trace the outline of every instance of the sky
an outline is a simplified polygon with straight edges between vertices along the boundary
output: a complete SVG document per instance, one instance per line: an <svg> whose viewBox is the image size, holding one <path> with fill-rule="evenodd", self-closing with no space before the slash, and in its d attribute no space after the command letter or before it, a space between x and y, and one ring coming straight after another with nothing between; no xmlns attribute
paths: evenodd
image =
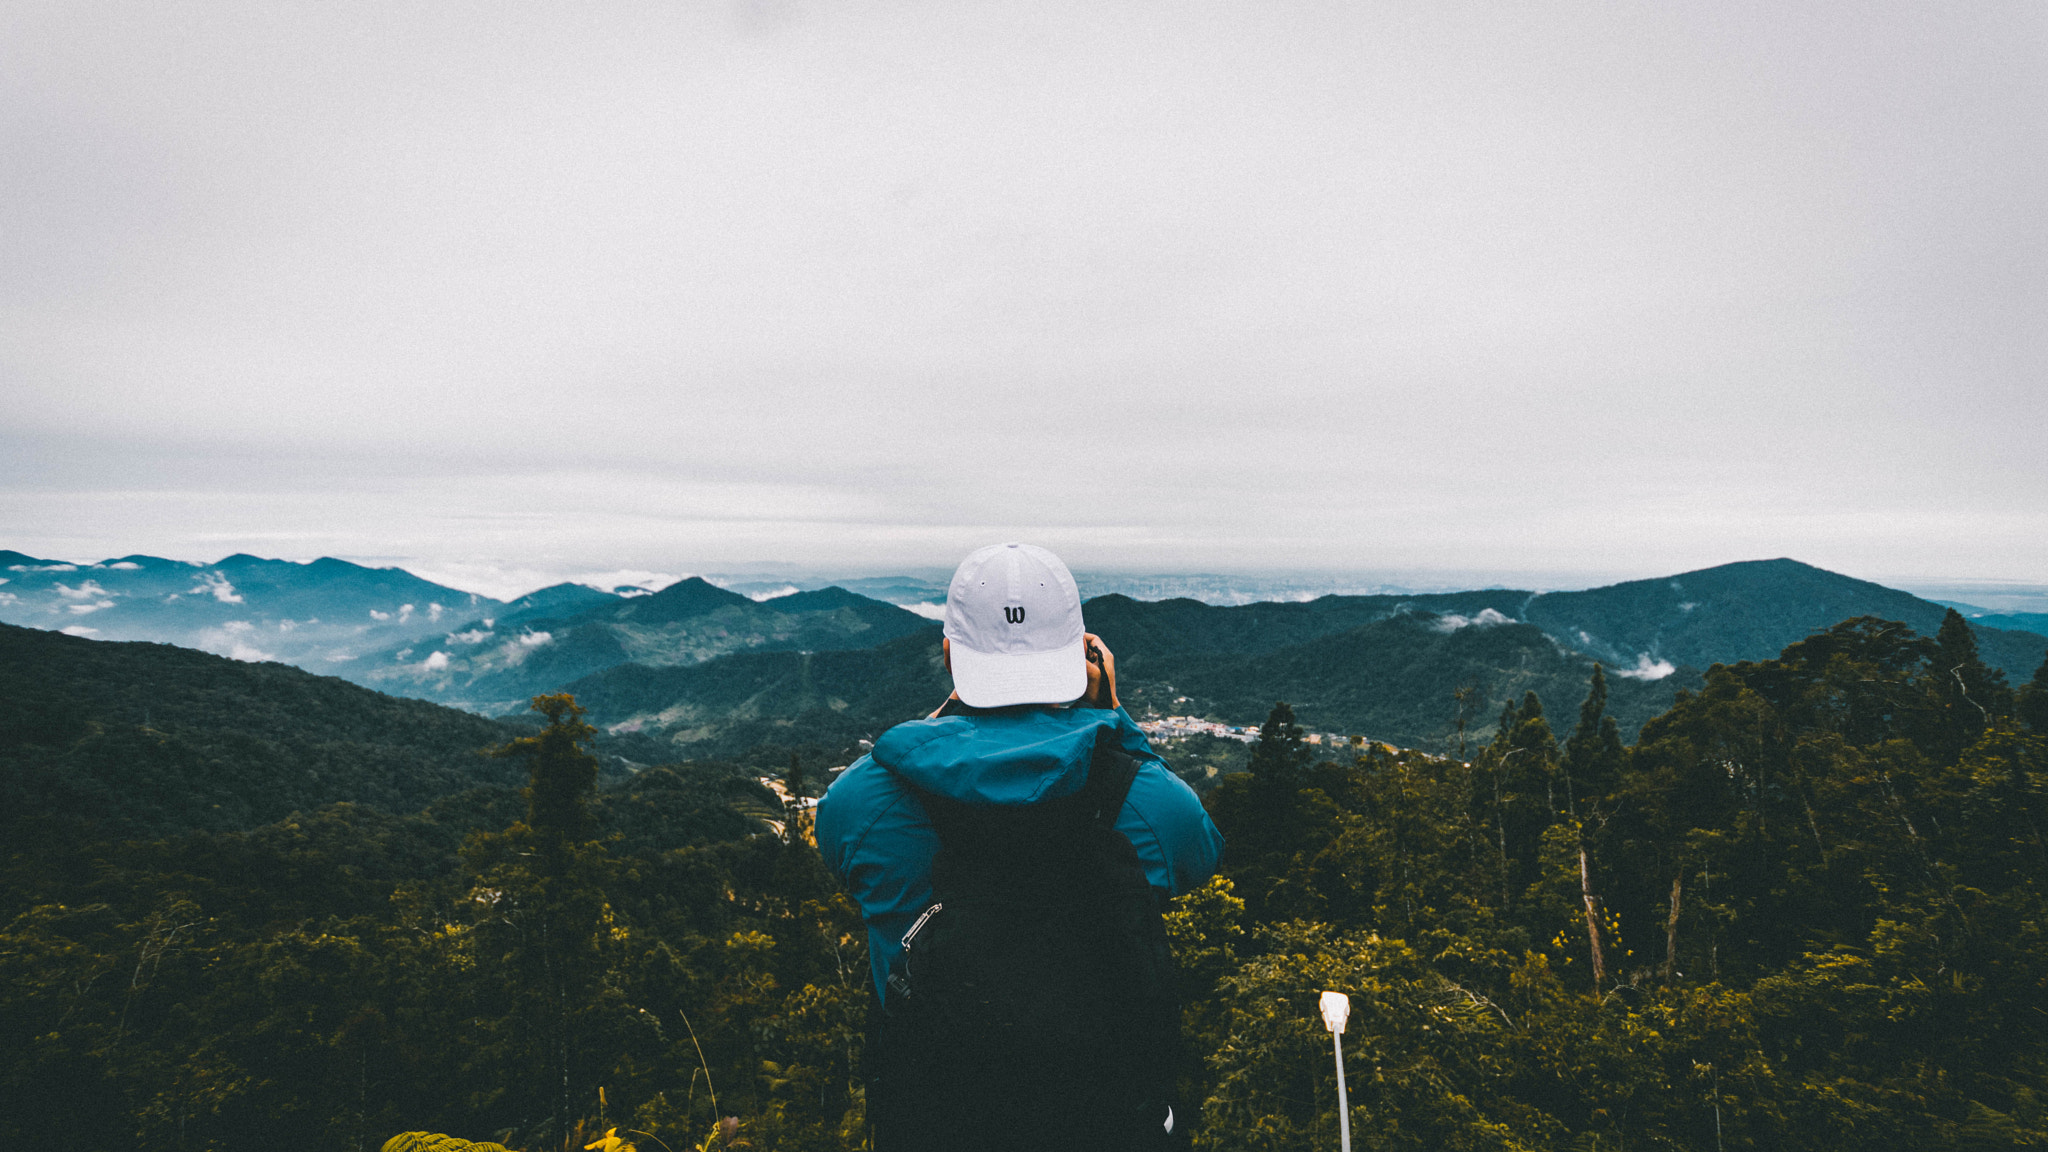
<svg viewBox="0 0 2048 1152"><path fill-rule="evenodd" d="M2048 5L1847 4L859 3L12 2L0 7L0 547L57 558L343 555L504 590L503 572L703 571L774 562L858 570L947 566L983 542L1031 539L1095 570L1509 573L1559 586L1785 555L1873 580L2048 581Z"/></svg>

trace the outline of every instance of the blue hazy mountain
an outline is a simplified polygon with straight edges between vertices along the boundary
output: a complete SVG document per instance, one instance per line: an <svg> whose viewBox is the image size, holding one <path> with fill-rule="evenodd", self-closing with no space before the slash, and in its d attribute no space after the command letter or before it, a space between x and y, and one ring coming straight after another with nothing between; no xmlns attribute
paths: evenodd
<svg viewBox="0 0 2048 1152"><path fill-rule="evenodd" d="M2023 631L2048 636L2048 612L2001 611L1963 602L1938 599L1932 602L1956 609L1978 628L1994 628L2009 631Z"/></svg>
<svg viewBox="0 0 2048 1152"><path fill-rule="evenodd" d="M757 601L692 577L648 595L624 596L554 587L514 602L509 613L482 617L417 642L400 645L357 662L342 675L393 694L421 697L493 715L519 711L531 696L620 665L673 669L740 652L863 649L927 628L930 622L905 609L834 587Z"/></svg>
<svg viewBox="0 0 2048 1152"><path fill-rule="evenodd" d="M1624 669L1654 670L1660 664L1704 666L1775 657L1787 644L1848 618L1867 615L1902 622L1930 638L1937 632L1947 607L1905 592L1783 558L1733 563L1662 578L1627 582L1584 591L1534 595L1517 617L1534 624L1566 646ZM2041 663L2048 636L1987 625L1982 619L1971 621L1983 658L2015 683L2025 681Z"/></svg>
<svg viewBox="0 0 2048 1152"><path fill-rule="evenodd" d="M496 611L500 602L428 581L398 568L370 568L329 557L301 563L237 554L208 565L135 554L84 566L0 551L0 621L97 639L160 641L249 660L275 660L322 672L339 672L366 653L446 630L453 622Z"/></svg>

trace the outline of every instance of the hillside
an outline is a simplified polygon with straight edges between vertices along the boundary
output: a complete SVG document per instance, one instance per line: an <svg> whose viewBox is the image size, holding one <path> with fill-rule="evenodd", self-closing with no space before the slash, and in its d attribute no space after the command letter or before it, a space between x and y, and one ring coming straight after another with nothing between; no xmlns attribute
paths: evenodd
<svg viewBox="0 0 2048 1152"><path fill-rule="evenodd" d="M389 812L408 812L477 785L519 786L518 769L480 754L511 732L503 724L422 701L392 698L342 681L274 663L248 663L163 644L100 642L0 624L0 697L10 702L0 719L0 806L10 824L94 828L102 835L145 835L180 829L243 829L326 804L348 801Z"/></svg>
<svg viewBox="0 0 2048 1152"><path fill-rule="evenodd" d="M1200 654L1245 656L1263 654L1354 629L1405 612L1424 612L1448 618L1479 618L1488 612L1513 620L1532 594L1513 590L1486 590L1443 594L1350 596L1332 595L1305 602L1263 602L1237 606L1213 606L1189 598L1142 602L1116 593L1089 599L1084 609L1090 630L1102 636L1126 663L1126 671L1143 676L1147 664L1157 658Z"/></svg>
<svg viewBox="0 0 2048 1152"><path fill-rule="evenodd" d="M1534 690L1566 729L1587 689L1595 661L1581 654L1563 651L1534 625L1405 612L1347 631L1256 654L1148 655L1134 662L1152 675L1144 680L1133 676L1122 694L1132 711L1215 716L1239 723L1257 722L1277 699L1290 701L1300 722L1310 730L1365 735L1403 747L1454 751L1461 712L1468 745L1491 739L1503 706ZM1609 708L1629 740L1645 721L1666 709L1678 690L1699 685L1697 670L1684 669L1651 681L1611 675ZM1125 647L1103 634L1120 656ZM1462 704L1454 694L1469 691Z"/></svg>
<svg viewBox="0 0 2048 1152"><path fill-rule="evenodd" d="M429 642L406 645L364 660L346 674L361 684L494 715L520 711L533 694L553 690L602 670L628 664L671 669L742 651L794 651L872 647L928 628L930 622L906 610L834 587L758 602L692 577L645 596L556 597L516 611L504 620L485 618L462 625Z"/></svg>
<svg viewBox="0 0 2048 1152"><path fill-rule="evenodd" d="M779 764L783 748L801 746L838 763L846 763L861 739L871 739L894 724L926 714L945 699L952 687L940 659L938 626L928 622L916 632L868 649L805 652L783 651L733 654L693 666L658 668L629 664L608 669L564 686L590 711L590 719L616 733L645 733L662 741L678 757L755 756L764 763Z"/></svg>
<svg viewBox="0 0 2048 1152"><path fill-rule="evenodd" d="M1663 662L1704 668L1712 663L1770 659L1791 642L1845 619L1865 615L1903 622L1927 637L1938 631L1946 606L1911 594L1786 559L1734 563L1658 579L1634 581L1584 591L1550 593L1533 597L1519 616L1571 647L1621 668ZM2014 682L2024 681L2041 662L2048 638L2028 632L2009 631L1972 621L1984 659Z"/></svg>

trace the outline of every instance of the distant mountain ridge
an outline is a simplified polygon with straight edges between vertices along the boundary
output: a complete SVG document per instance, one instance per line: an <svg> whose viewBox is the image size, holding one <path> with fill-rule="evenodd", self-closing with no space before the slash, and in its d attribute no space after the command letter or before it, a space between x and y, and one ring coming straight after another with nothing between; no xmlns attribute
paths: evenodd
<svg viewBox="0 0 2048 1152"><path fill-rule="evenodd" d="M1773 658L1789 643L1847 618L1868 615L1899 621L1930 637L1938 630L1946 606L1901 591L1784 558L1733 563L1662 578L1633 581L1582 591L1534 595L1519 615L1573 649L1622 667L1661 662L1696 666ZM1973 624L1984 659L2016 681L2025 679L2039 665L2048 637Z"/></svg>
<svg viewBox="0 0 2048 1152"><path fill-rule="evenodd" d="M515 610L503 620L489 617L458 626L440 639L407 644L363 660L347 672L352 679L390 692L427 698L487 714L503 714L522 710L530 697L619 665L672 668L748 651L865 649L929 627L929 622L917 614L834 587L757 601L693 577L646 596L533 595L536 605Z"/></svg>
<svg viewBox="0 0 2048 1152"><path fill-rule="evenodd" d="M494 611L499 601L430 582L398 568L373 569L329 557L301 563L236 554L209 565L136 554L85 566L41 559L5 550L0 562L0 621L99 639L162 641L246 660L277 660L324 672L338 671L362 654L444 629L457 619Z"/></svg>

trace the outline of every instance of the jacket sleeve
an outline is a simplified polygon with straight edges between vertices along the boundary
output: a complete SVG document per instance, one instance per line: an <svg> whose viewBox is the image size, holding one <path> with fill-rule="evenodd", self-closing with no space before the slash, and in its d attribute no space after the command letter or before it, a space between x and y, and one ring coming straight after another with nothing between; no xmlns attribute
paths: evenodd
<svg viewBox="0 0 2048 1152"><path fill-rule="evenodd" d="M888 968L901 948L900 938L931 899L931 865L940 843L921 802L890 773L865 756L841 773L819 803L815 835L826 864L858 903L868 926L871 973L877 997L881 998Z"/></svg>
<svg viewBox="0 0 2048 1152"><path fill-rule="evenodd" d="M1193 790L1170 769L1128 715L1119 709L1118 746L1141 762L1116 826L1130 841L1147 870L1149 883L1175 897L1201 886L1213 874L1224 842Z"/></svg>

